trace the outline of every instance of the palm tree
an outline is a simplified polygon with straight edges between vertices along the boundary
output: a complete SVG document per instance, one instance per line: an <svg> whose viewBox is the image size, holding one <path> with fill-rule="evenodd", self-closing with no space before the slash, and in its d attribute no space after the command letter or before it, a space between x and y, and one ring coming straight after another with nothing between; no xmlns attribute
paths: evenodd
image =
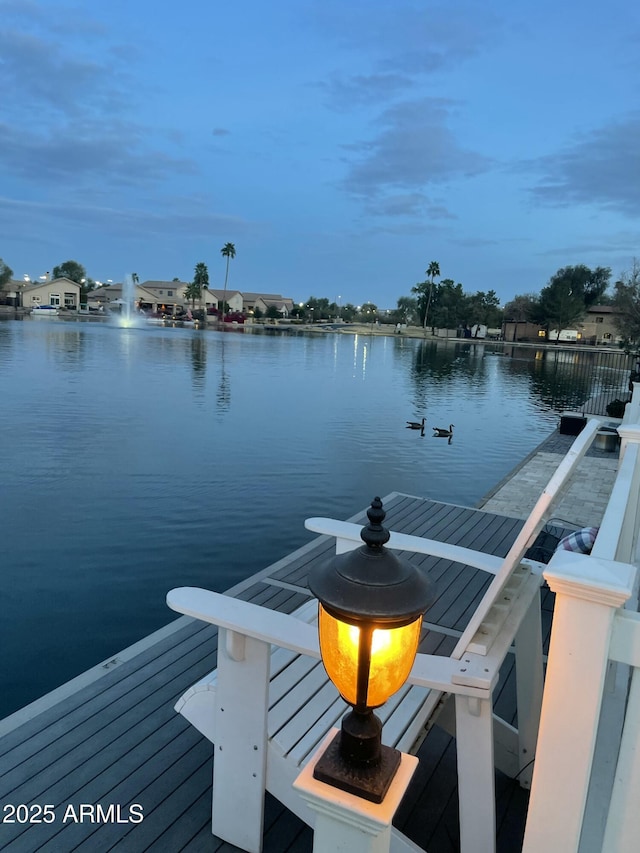
<svg viewBox="0 0 640 853"><path fill-rule="evenodd" d="M195 300L201 298L201 288L195 283L191 283L186 286L184 293L184 297L187 301L191 299L192 305L192 309L195 309Z"/></svg>
<svg viewBox="0 0 640 853"><path fill-rule="evenodd" d="M209 276L207 267L204 262L200 262L195 265L193 283L197 288L198 292L196 297L201 299L203 304L203 320L206 325L206 293L209 283Z"/></svg>
<svg viewBox="0 0 640 853"><path fill-rule="evenodd" d="M431 277L431 281L429 291L426 309L424 319L424 328L426 331L427 323L427 318L431 301L434 281L434 277L440 277L441 274L438 262L432 261L426 271L426 275Z"/></svg>
<svg viewBox="0 0 640 853"><path fill-rule="evenodd" d="M222 310L220 317L224 321L226 294L230 259L235 259L236 252L234 244L228 241L221 250L221 255L226 258L226 268L224 284Z"/></svg>

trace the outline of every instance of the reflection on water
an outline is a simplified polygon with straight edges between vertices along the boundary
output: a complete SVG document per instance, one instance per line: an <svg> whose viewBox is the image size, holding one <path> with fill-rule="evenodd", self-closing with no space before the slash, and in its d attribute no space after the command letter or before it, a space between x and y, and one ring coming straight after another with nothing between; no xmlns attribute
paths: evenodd
<svg viewBox="0 0 640 853"><path fill-rule="evenodd" d="M3 579L7 598L0 612L3 640L2 715L112 654L174 618L163 602L168 589L181 584L223 590L309 540L303 520L312 515L350 516L376 496L396 490L472 506L515 466L558 422L547 401L557 391L560 362L548 362L491 355L490 345L344 335L272 336L223 334L182 329L128 329L51 321L0 324L1 429L10 439L3 461ZM453 442L433 438L430 427L456 424ZM427 418L426 434L406 429L406 421Z"/></svg>

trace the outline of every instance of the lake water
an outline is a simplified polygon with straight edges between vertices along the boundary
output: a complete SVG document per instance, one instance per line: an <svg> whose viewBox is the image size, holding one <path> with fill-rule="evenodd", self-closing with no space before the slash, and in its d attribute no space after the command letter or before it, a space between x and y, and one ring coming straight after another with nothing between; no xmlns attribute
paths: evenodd
<svg viewBox="0 0 640 853"><path fill-rule="evenodd" d="M475 503L558 425L532 355L519 359L493 355L491 345L467 342L439 344L400 337L236 334L160 328L126 329L91 323L25 320L0 323L0 423L3 439L1 500L3 605L0 611L2 654L0 718L174 619L163 600L170 587L193 584L222 591L312 538L303 528L304 518L318 514L344 518L365 507L372 498L395 490L468 505ZM453 441L433 438L430 427L455 425ZM426 435L406 429L405 420L427 417Z"/></svg>

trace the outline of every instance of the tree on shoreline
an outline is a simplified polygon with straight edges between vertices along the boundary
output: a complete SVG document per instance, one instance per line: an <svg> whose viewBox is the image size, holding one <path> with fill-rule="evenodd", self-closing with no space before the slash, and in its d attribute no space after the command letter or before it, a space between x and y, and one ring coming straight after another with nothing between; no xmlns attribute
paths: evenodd
<svg viewBox="0 0 640 853"><path fill-rule="evenodd" d="M226 258L226 267L224 285L223 298L222 311L219 317L224 320L227 286L229 270L229 264L230 260L235 258L236 254L235 244L227 242L221 250L221 255Z"/></svg>
<svg viewBox="0 0 640 853"><path fill-rule="evenodd" d="M12 278L14 273L12 269L0 258L0 292L4 290L6 286Z"/></svg>
<svg viewBox="0 0 640 853"><path fill-rule="evenodd" d="M424 327L426 330L427 322L427 318L432 297L434 282L434 278L441 275L438 261L431 261L426 271L427 276L431 277L429 292L427 302L424 319Z"/></svg>
<svg viewBox="0 0 640 853"><path fill-rule="evenodd" d="M537 296L533 294L516 295L516 297L505 305L503 317L505 321L514 323L513 342L517 341L517 328L519 323L534 322L534 318L538 300Z"/></svg>
<svg viewBox="0 0 640 853"><path fill-rule="evenodd" d="M577 265L559 269L551 278L547 286L542 289L538 303L539 309L538 321L545 327L548 338L550 330L556 330L556 344L562 330L570 328L583 318L588 307L597 303L607 289L611 272L609 268L598 267L593 271L584 265Z"/></svg>
<svg viewBox="0 0 640 853"><path fill-rule="evenodd" d="M52 275L54 279L64 277L78 284L83 284L87 279L86 271L84 266L74 260L68 260L59 265L53 267Z"/></svg>
<svg viewBox="0 0 640 853"><path fill-rule="evenodd" d="M625 347L637 351L640 347L640 262L634 257L631 271L622 273L621 278L614 284L614 291L613 304L621 313L613 319L616 327L623 338Z"/></svg>
<svg viewBox="0 0 640 853"><path fill-rule="evenodd" d="M209 277L207 265L204 262L200 262L195 265L193 282L188 285L185 290L185 298L192 301L192 309L195 309L195 301L204 298L204 291L208 288L209 282ZM206 314L206 302L204 302L204 310Z"/></svg>
<svg viewBox="0 0 640 853"><path fill-rule="evenodd" d="M422 326L426 331L427 325L427 320L433 295L434 283L435 277L440 277L440 270L438 262L432 261L426 271L426 275L431 277L430 280L419 282L411 289L411 293L417 294L417 302Z"/></svg>

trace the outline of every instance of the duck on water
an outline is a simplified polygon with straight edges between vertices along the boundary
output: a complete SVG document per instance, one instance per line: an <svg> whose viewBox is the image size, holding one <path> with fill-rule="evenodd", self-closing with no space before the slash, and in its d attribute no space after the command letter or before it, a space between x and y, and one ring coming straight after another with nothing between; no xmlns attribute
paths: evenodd
<svg viewBox="0 0 640 853"><path fill-rule="evenodd" d="M448 429L444 428L433 427L435 437L451 437L453 434L453 429L454 425L450 424Z"/></svg>

